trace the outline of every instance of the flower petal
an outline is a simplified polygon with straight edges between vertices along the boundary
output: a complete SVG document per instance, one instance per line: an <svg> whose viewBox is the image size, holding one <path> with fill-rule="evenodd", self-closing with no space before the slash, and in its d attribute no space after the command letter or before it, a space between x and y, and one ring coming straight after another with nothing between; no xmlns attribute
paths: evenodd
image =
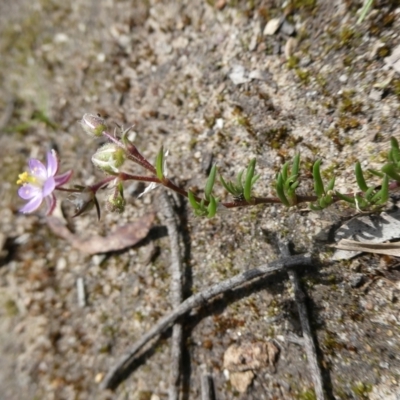
<svg viewBox="0 0 400 400"><path fill-rule="evenodd" d="M45 182L43 186L42 192L44 197L49 196L54 190L56 186L55 180L54 177L49 177Z"/></svg>
<svg viewBox="0 0 400 400"><path fill-rule="evenodd" d="M31 175L40 179L40 180L44 180L47 179L47 171L43 163L36 159L30 159L28 163Z"/></svg>
<svg viewBox="0 0 400 400"><path fill-rule="evenodd" d="M47 208L46 211L46 215L50 215L53 212L56 205L56 198L53 194L51 195L46 197L45 199Z"/></svg>
<svg viewBox="0 0 400 400"><path fill-rule="evenodd" d="M43 200L43 196L39 195L33 198L19 210L20 212L25 213L31 213L38 209L40 206Z"/></svg>
<svg viewBox="0 0 400 400"><path fill-rule="evenodd" d="M67 183L70 179L72 175L73 171L72 170L65 172L66 173L60 175L54 176L56 187L59 187Z"/></svg>
<svg viewBox="0 0 400 400"><path fill-rule="evenodd" d="M23 199L25 200L29 200L33 198L38 196L42 197L42 190L40 187L30 184L24 184L24 185L20 187L18 191L18 195Z"/></svg>
<svg viewBox="0 0 400 400"><path fill-rule="evenodd" d="M53 176L57 173L59 164L58 162L57 153L56 154L55 150L52 150L48 152L47 153L47 175L48 177Z"/></svg>

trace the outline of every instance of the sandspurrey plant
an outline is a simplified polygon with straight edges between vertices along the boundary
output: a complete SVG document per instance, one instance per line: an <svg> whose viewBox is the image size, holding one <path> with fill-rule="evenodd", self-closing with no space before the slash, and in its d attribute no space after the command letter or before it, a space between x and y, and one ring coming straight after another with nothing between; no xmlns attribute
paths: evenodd
<svg viewBox="0 0 400 400"><path fill-rule="evenodd" d="M76 209L75 217L95 207L100 219L100 208L96 195L101 188L111 187L111 194L107 200L107 210L122 212L125 207L123 182L135 180L150 183L145 193L160 185L178 193L187 198L196 215L212 218L222 209L273 203L279 203L287 207L291 207L307 202L312 210L321 210L338 201L344 201L360 211L379 210L388 200L390 191L400 187L400 153L398 141L392 137L386 164L379 170L368 170L369 175L375 175L381 179L380 185L368 184L360 163L356 163L354 171L358 188L355 192L341 193L335 189L335 177L324 183L321 174L321 159L315 162L312 169L315 194L305 196L297 193L300 183L300 154L296 154L291 162L286 162L277 174L273 184L276 196L272 197L255 197L252 190L260 175L256 175L256 160L252 159L246 168L239 172L234 182L227 180L219 174L216 165L212 167L201 197L177 185L167 177L166 157L168 153L161 147L153 164L142 155L134 144L127 137L131 128L110 132L103 117L85 113L80 124L91 137L106 137L108 142L97 150L92 157L93 164L107 174L102 180L90 186L75 186L71 188L63 187L71 178L72 170L57 176L59 163L54 149L47 154L47 167L35 158L28 161L28 171L20 174L18 182L21 186L18 192L20 197L28 202L19 210L24 213L34 213L44 201L47 205L46 214L50 214L54 209L56 202L55 191L69 192ZM222 202L213 192L217 180L232 197L232 201ZM125 171L128 164L133 162L141 166L146 172L142 175L133 175Z"/></svg>

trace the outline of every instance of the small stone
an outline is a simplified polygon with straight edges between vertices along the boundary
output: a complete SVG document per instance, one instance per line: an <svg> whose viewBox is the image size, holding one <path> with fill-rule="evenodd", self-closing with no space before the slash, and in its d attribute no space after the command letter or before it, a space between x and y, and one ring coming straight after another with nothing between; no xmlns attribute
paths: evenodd
<svg viewBox="0 0 400 400"><path fill-rule="evenodd" d="M295 32L295 27L289 22L285 19L282 24L280 28L280 32L288 36L292 36Z"/></svg>
<svg viewBox="0 0 400 400"><path fill-rule="evenodd" d="M235 85L237 85L245 83L250 82L251 79L248 77L244 67L241 65L236 65L232 68L232 72L229 75L229 77Z"/></svg>
<svg viewBox="0 0 400 400"><path fill-rule="evenodd" d="M351 287L355 288L359 287L363 284L364 280L364 275L362 274L355 274L350 277L350 283Z"/></svg>
<svg viewBox="0 0 400 400"><path fill-rule="evenodd" d="M296 39L292 37L290 37L287 41L285 45L284 52L286 59L289 59L293 54L297 46L297 42L298 43Z"/></svg>
<svg viewBox="0 0 400 400"><path fill-rule="evenodd" d="M385 63L393 68L396 72L400 73L400 45L398 45L393 51L391 55L388 57L384 58Z"/></svg>
<svg viewBox="0 0 400 400"><path fill-rule="evenodd" d="M370 93L369 94L369 98L374 101L379 101L381 100L383 95L383 91L375 89L372 89Z"/></svg>
<svg viewBox="0 0 400 400"><path fill-rule="evenodd" d="M263 81L267 81L269 80L269 76L267 72L265 71L258 70L254 70L249 73L249 78L251 79Z"/></svg>
<svg viewBox="0 0 400 400"><path fill-rule="evenodd" d="M339 77L339 81L343 83L346 83L348 79L348 76L344 74Z"/></svg>
<svg viewBox="0 0 400 400"><path fill-rule="evenodd" d="M232 372L230 375L230 382L233 387L240 393L244 393L251 384L254 378L254 373L251 371L246 371L244 372Z"/></svg>
<svg viewBox="0 0 400 400"><path fill-rule="evenodd" d="M264 35L273 35L277 32L281 25L283 21L281 18L274 18L270 20L269 20L264 29L263 34Z"/></svg>

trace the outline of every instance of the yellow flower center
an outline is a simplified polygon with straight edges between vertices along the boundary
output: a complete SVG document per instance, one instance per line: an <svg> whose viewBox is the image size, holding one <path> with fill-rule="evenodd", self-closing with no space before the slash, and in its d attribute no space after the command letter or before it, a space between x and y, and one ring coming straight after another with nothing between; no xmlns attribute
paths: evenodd
<svg viewBox="0 0 400 400"><path fill-rule="evenodd" d="M19 178L16 183L19 185L23 185L29 183L34 184L38 184L38 182L37 178L29 174L27 173L29 172L24 172L20 174L19 174L18 178Z"/></svg>

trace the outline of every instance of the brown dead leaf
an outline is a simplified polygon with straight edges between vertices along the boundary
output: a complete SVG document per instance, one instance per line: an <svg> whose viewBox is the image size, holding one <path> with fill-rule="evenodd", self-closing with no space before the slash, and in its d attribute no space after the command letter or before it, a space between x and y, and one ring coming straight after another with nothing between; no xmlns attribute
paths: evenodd
<svg viewBox="0 0 400 400"><path fill-rule="evenodd" d="M338 244L333 247L343 250L362 252L395 256L400 257L400 242L394 243L376 243L360 242L352 240L346 239L341 239Z"/></svg>
<svg viewBox="0 0 400 400"><path fill-rule="evenodd" d="M101 253L105 253L113 251L118 251L135 245L146 237L155 218L155 214L151 213L146 215L139 220L117 228L106 237L95 235L88 237L84 237L71 233L61 220L55 217L50 217L47 219L47 223L51 230L58 236L66 240L74 247L84 253L91 255Z"/></svg>

